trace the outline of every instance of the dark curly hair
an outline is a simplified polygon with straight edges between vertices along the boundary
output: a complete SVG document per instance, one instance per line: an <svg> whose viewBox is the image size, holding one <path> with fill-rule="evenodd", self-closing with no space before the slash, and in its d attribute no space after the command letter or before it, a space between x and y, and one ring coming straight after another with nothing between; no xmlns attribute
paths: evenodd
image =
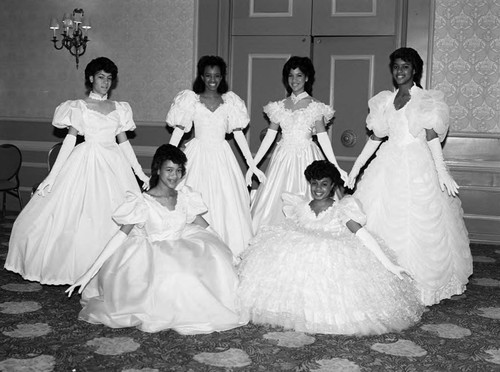
<svg viewBox="0 0 500 372"><path fill-rule="evenodd" d="M334 194L334 190L341 184L341 177L339 172L335 165L327 160L317 160L308 165L304 172L306 179L309 183L313 180L320 180L324 178L330 178L334 186L332 189L331 194L332 195Z"/></svg>
<svg viewBox="0 0 500 372"><path fill-rule="evenodd" d="M292 93L292 89L288 82L288 78L291 70L293 70L297 68L307 77L307 81L305 82L304 89L309 95L312 95L312 87L315 80L315 70L312 62L310 58L306 57L292 56L288 60L283 67L282 74L282 81L287 91L288 96Z"/></svg>
<svg viewBox="0 0 500 372"><path fill-rule="evenodd" d="M164 144L159 147L154 154L151 166L151 170L150 187L153 188L158 184L159 180L159 171L163 163L168 160L172 161L175 164L182 166L182 175L184 176L186 171L186 167L187 159L186 155L180 149L175 146L168 144Z"/></svg>
<svg viewBox="0 0 500 372"><path fill-rule="evenodd" d="M118 69L115 63L109 59L105 57L99 57L95 59L88 63L85 69L85 84L86 88L90 91L92 90L92 84L90 81L90 77L101 71L111 74L112 80L111 90L115 88L117 83Z"/></svg>
<svg viewBox="0 0 500 372"><path fill-rule="evenodd" d="M392 75L393 66L396 59L400 59L406 62L411 64L415 71L413 78L414 83L419 87L422 88L421 84L421 80L423 72L423 61L417 51L412 48L407 47L403 47L398 49L391 53L390 57L390 61L389 68ZM394 79L393 80L393 84L396 88L398 87Z"/></svg>
<svg viewBox="0 0 500 372"><path fill-rule="evenodd" d="M206 67L213 67L217 66L220 70L222 79L216 91L220 94L226 93L229 89L226 79L227 70L227 66L225 62L221 57L217 56L208 56L208 55L200 58L197 65L197 76L193 84L193 91L197 94L204 92L206 87L202 77L205 72Z"/></svg>

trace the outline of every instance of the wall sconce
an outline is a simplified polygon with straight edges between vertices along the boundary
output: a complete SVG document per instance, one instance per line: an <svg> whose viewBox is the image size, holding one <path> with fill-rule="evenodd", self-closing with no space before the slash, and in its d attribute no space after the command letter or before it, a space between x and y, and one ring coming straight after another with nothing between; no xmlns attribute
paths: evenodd
<svg viewBox="0 0 500 372"><path fill-rule="evenodd" d="M85 53L88 40L87 32L91 27L89 20L85 18L83 9L74 9L72 15L65 13L62 20L62 34L61 32L62 39L59 47L57 44L58 40L56 36L56 31L61 27L55 17L51 19L50 28L53 32L53 36L52 40L54 47L58 50L65 48L76 58L76 66L78 70L79 58Z"/></svg>

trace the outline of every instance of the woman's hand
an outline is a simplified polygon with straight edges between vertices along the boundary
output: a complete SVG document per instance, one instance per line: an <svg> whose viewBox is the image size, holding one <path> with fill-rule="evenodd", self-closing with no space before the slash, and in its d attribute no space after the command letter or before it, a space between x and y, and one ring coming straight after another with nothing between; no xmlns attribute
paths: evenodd
<svg viewBox="0 0 500 372"><path fill-rule="evenodd" d="M359 174L359 169L355 168L355 170L353 167L353 169L348 176L348 179L346 185L350 190L354 189L354 188L358 174Z"/></svg>
<svg viewBox="0 0 500 372"><path fill-rule="evenodd" d="M55 179L55 177L51 177L50 173L41 184L40 184L36 190L39 196L45 197L44 190L49 193L51 192Z"/></svg>
<svg viewBox="0 0 500 372"><path fill-rule="evenodd" d="M245 179L247 186L251 186L252 184L252 178L253 174L255 174L259 180L260 183L264 183L266 181L266 177L264 173L265 172L263 172L255 166L250 168L249 168L246 174Z"/></svg>
<svg viewBox="0 0 500 372"><path fill-rule="evenodd" d="M401 274L405 274L409 277L412 278L409 272L405 269L397 265L391 263L391 264L384 265L388 271L389 271L395 275L400 279L402 280L403 279L403 275Z"/></svg>
<svg viewBox="0 0 500 372"><path fill-rule="evenodd" d="M91 274L90 270L84 274L71 286L64 293L68 293L68 297L72 297L71 296L76 287L80 286L80 288L77 293L81 294L82 293L84 289L93 277L92 272Z"/></svg>

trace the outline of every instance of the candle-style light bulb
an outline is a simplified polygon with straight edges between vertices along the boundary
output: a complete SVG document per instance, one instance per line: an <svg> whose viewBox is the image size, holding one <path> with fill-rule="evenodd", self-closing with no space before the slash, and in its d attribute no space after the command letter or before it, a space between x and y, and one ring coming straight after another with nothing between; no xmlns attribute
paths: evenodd
<svg viewBox="0 0 500 372"><path fill-rule="evenodd" d="M51 20L49 28L53 30L53 36L55 39L56 35L56 30L60 29L59 28L59 23L58 23L56 18L52 17Z"/></svg>

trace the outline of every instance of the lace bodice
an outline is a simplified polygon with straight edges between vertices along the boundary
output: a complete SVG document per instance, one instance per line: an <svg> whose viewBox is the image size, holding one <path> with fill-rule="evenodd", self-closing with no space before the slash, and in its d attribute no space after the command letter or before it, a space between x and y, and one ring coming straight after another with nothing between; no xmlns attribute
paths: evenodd
<svg viewBox="0 0 500 372"><path fill-rule="evenodd" d="M125 202L117 209L113 215L113 220L120 225L129 224L135 224L134 233L147 236L147 238L153 241L170 240L175 240L180 238L184 229L188 223L193 222L197 215L205 213L207 210L203 202L199 193L193 191L185 185L178 193L177 203L174 210L170 210L161 204L153 197L147 194L143 194L128 192Z"/></svg>
<svg viewBox="0 0 500 372"><path fill-rule="evenodd" d="M284 107L284 100L275 102L271 102L264 107L264 111L268 116L271 121L280 125L282 132L281 146L286 145L294 146L302 144L307 144L311 141L312 137L315 133L315 122L324 118L328 121L333 117L334 111L332 107L316 101L313 101L305 108L293 111Z"/></svg>
<svg viewBox="0 0 500 372"><path fill-rule="evenodd" d="M133 120L132 111L129 104L125 102L115 102L115 110L106 115L88 108L84 100L75 100L62 103L56 108L52 124L58 128L65 128L71 126L77 130L79 135L83 135L87 143L97 142L98 143L116 143L115 136L124 131L134 130L136 126Z"/></svg>
<svg viewBox="0 0 500 372"><path fill-rule="evenodd" d="M213 112L208 109L200 100L199 96L190 90L184 90L176 96L167 115L166 121L169 126L173 127L178 126L183 126L186 133L190 131L194 122L195 128L195 138L205 142L221 142L225 140L225 135L237 129L243 129L248 125L249 121L248 113L244 102L234 92L228 92L222 95L223 103Z"/></svg>
<svg viewBox="0 0 500 372"><path fill-rule="evenodd" d="M387 113L388 131L389 137L388 141L400 145L406 145L418 141L425 141L425 131L420 131L415 138L410 132L408 126L408 120L406 116L406 109L407 105L398 110L395 109L394 105L388 106Z"/></svg>
<svg viewBox="0 0 500 372"><path fill-rule="evenodd" d="M352 220L357 222L363 226L366 222L366 217L362 210L358 201L353 196L347 196L338 202L335 202L331 207L317 215L312 211L309 205L309 201L303 197L288 193L283 193L283 199L284 205L283 210L287 218L295 222L299 228L310 231L315 231L319 233L327 233L337 235L349 232L346 225L347 221Z"/></svg>

